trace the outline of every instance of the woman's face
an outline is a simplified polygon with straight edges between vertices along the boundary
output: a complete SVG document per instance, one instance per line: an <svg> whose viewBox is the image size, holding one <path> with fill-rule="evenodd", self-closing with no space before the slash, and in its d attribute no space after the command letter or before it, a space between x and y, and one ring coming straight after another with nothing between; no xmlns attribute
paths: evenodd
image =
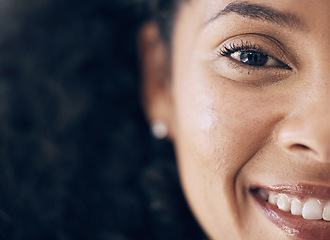
<svg viewBox="0 0 330 240"><path fill-rule="evenodd" d="M330 57L330 1L288 0L259 0L249 1L191 0L180 8L173 35L171 84L165 90L169 92L168 111L164 115L170 129L170 135L175 147L182 185L188 202L199 223L211 239L330 239L330 222L321 220L325 211L325 219L330 220L330 207L325 207L330 199Z"/></svg>

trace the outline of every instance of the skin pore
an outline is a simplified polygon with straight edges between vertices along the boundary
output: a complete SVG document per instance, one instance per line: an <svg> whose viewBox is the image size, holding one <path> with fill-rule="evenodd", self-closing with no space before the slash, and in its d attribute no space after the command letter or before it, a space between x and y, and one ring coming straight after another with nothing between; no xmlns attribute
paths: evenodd
<svg viewBox="0 0 330 240"><path fill-rule="evenodd" d="M302 0L263 0L247 1L193 0L183 4L178 13L173 33L171 56L170 61L154 25L150 24L142 31L143 45L142 50L144 58L143 70L146 111L150 120L161 119L169 126L169 137L174 143L182 186L189 205L197 220L210 239L309 239L313 234L315 220L305 220L300 216L296 217L302 224L311 223L311 227L299 228L296 223L284 217L277 221L272 221L258 204L252 191L256 188L277 188L273 186L303 186L301 191L313 195L316 190L307 191L303 189L317 189L321 186L327 187L325 197L330 200L328 189L330 185L330 69L330 60L327 54L330 50L329 40L330 36L330 2L325 0L316 1ZM327 239L322 234L316 239ZM316 223L325 224L322 219ZM302 199L306 196L298 195Z"/></svg>

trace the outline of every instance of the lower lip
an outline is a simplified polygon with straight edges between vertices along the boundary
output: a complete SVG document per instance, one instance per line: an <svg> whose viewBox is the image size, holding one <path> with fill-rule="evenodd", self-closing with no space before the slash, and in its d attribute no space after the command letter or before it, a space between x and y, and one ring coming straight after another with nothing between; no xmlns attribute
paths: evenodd
<svg viewBox="0 0 330 240"><path fill-rule="evenodd" d="M259 195L253 194L255 200L257 204L266 215L276 226L284 231L289 235L301 239L308 240L312 239L325 240L330 240L330 222L322 220L307 220L299 216L295 216L288 212L283 211L272 205L266 201L262 199Z"/></svg>

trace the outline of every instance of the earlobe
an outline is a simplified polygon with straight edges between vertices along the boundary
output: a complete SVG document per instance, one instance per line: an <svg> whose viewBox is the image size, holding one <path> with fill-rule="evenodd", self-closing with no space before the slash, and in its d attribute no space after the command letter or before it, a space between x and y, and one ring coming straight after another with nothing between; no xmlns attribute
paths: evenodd
<svg viewBox="0 0 330 240"><path fill-rule="evenodd" d="M159 122L163 122L167 127L167 137L171 137L171 125L172 109L170 89L170 73L169 58L166 46L162 40L160 39L159 32L157 25L153 23L146 24L140 31L139 46L141 63L142 77L142 98L144 108L150 123Z"/></svg>
<svg viewBox="0 0 330 240"><path fill-rule="evenodd" d="M159 120L153 120L155 121L151 122L151 130L154 137L158 139L163 139L167 137L168 135L168 127L163 121Z"/></svg>

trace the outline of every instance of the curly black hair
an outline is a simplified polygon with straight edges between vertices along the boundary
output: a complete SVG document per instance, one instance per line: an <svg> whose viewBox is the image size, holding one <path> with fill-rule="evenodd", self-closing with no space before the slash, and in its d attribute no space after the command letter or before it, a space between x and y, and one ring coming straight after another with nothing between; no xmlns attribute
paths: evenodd
<svg viewBox="0 0 330 240"><path fill-rule="evenodd" d="M140 101L139 67L136 42L139 29L147 21L156 21L162 30L164 40L169 42L176 9L182 0L68 0L64 1L46 0L13 0L1 1L0 42L0 187L0 239L53 240L88 239L98 240L159 239L202 239L203 235L187 207L179 183L172 143L152 139Z"/></svg>

